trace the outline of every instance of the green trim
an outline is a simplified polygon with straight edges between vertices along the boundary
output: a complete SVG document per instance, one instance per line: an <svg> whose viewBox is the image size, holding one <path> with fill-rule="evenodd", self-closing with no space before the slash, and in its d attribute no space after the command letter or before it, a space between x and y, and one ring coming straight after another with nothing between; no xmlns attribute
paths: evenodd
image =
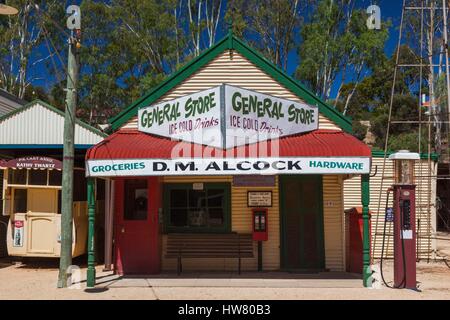
<svg viewBox="0 0 450 320"><path fill-rule="evenodd" d="M198 70L211 61L220 53L229 48L229 43L226 36L213 46L192 60L170 76L160 84L151 90L145 95L134 102L123 111L108 121L111 125L111 129L115 130L119 128L131 118L136 115L139 108L153 103L166 93L182 82L193 74Z"/></svg>
<svg viewBox="0 0 450 320"><path fill-rule="evenodd" d="M87 261L88 259L87 276L87 287L91 288L95 286L95 279L96 275L95 264L95 211L95 178L87 178L87 191L88 213L88 254Z"/></svg>
<svg viewBox="0 0 450 320"><path fill-rule="evenodd" d="M173 189L181 189L190 190L194 187L192 183L165 183L163 187L164 188L163 199L163 220L164 224L163 227L164 233L169 233L173 232L180 233L229 233L232 231L231 224L231 183L204 183L204 190L213 189L225 189L225 203L223 208L225 214L223 227L173 227L169 226L169 221L170 217L169 213L170 201L170 191Z"/></svg>
<svg viewBox="0 0 450 320"><path fill-rule="evenodd" d="M0 122L4 122L3 121L38 104L58 114L64 118L65 116L64 112L49 104L41 100L37 99L30 102L21 107L6 114L1 117L0 118ZM88 130L95 134L96 134L104 138L106 138L108 135L101 131L78 119L77 120L76 118L75 123Z"/></svg>
<svg viewBox="0 0 450 320"><path fill-rule="evenodd" d="M285 198L286 192L284 184L289 179L294 179L300 181L300 182L307 177L314 177L318 180L316 193L318 197L318 214L316 236L317 234L318 265L313 269L321 270L325 270L325 258L324 235L324 220L323 197L323 179L322 175L304 175L290 176L284 175L279 177L280 207L280 265L282 270L289 270L286 265L287 255L288 257L286 242L287 244L286 221L286 215ZM304 251L305 245L303 242L304 237L301 237L299 246L300 252L300 256L304 261ZM301 223L300 219L298 223Z"/></svg>
<svg viewBox="0 0 450 320"><path fill-rule="evenodd" d="M362 206L363 228L363 283L364 287L372 287L372 272L370 266L370 241L369 218L370 190L370 176L367 174L361 176L361 200Z"/></svg>
<svg viewBox="0 0 450 320"><path fill-rule="evenodd" d="M294 93L305 102L319 107L319 111L330 120L347 132L352 133L352 124L351 120L343 115L338 111L327 104L313 93L307 89L302 84L285 73L285 72L269 61L256 51L251 48L239 39L234 37L233 48L234 49L242 54L253 63L275 79L277 81L282 84L288 89Z"/></svg>
<svg viewBox="0 0 450 320"><path fill-rule="evenodd" d="M421 153L420 156L421 159L428 159L430 156L430 159L434 161L438 161L439 159L439 154L435 153L429 153L431 154L425 153ZM384 151L382 150L372 150L372 157L380 158L384 158ZM396 152L394 151L387 151L387 156L391 155L392 154Z"/></svg>
<svg viewBox="0 0 450 320"><path fill-rule="evenodd" d="M240 53L254 64L272 77L307 103L318 106L321 113L347 132L352 133L352 124L351 120L327 104L306 88L301 84L272 63L255 50L236 37L231 32L214 45L173 74L159 85L151 90L145 95L137 100L116 116L109 120L112 130L118 129L131 118L137 115L137 110L141 107L149 105L153 103L169 91L195 73L201 68L211 61L219 54L228 49L233 49Z"/></svg>

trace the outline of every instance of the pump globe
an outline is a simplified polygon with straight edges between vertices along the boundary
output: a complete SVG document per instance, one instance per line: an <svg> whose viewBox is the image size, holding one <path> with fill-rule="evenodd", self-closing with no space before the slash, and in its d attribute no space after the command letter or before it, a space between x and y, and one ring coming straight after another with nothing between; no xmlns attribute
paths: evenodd
<svg viewBox="0 0 450 320"><path fill-rule="evenodd" d="M0 0L0 15L14 15L18 13L18 10L15 8L11 6L6 5L6 0Z"/></svg>

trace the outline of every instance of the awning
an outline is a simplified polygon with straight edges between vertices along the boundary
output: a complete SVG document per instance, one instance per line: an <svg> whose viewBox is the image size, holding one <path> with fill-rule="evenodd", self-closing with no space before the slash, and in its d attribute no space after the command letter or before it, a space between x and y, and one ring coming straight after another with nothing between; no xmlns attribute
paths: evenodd
<svg viewBox="0 0 450 320"><path fill-rule="evenodd" d="M186 167L186 161L194 159L199 160L226 159L233 168L239 162L251 159L252 163L245 165L254 166L254 162L268 161L272 169L268 169L267 174L286 173L291 173L291 171L281 172L271 170L276 166L283 166L273 161L294 161L299 158L303 160L302 166L289 162L290 169L304 173L346 173L353 174L370 172L370 165L371 151L369 147L351 135L342 131L328 130L321 130L281 138L276 140L259 142L226 150L180 141L176 141L134 130L120 130L88 150L86 156L88 176L101 176L138 175L139 169L145 175L157 174L162 175L176 174L170 169L177 164L167 162L170 160L183 162ZM255 174L254 170L245 168L241 171L228 170L221 165L225 172L212 170L210 174ZM195 168L195 173L189 170L183 171L178 171L178 174L205 174L204 169L208 166L208 162L200 168ZM152 162L139 162L139 160L153 160L169 163L168 167ZM314 170L305 170L306 161L316 169ZM156 173L148 166L158 169ZM268 164L258 164L263 167ZM300 166L303 170L297 170ZM93 170L101 170L95 173ZM356 161L359 165L355 165Z"/></svg>

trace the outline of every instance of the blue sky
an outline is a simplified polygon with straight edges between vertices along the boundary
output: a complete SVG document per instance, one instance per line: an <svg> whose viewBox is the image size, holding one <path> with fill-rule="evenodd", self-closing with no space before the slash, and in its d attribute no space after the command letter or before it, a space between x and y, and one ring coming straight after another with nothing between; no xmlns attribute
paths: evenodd
<svg viewBox="0 0 450 320"><path fill-rule="evenodd" d="M362 8L366 8L372 4L376 4L380 7L382 20L392 20L392 25L389 34L389 38L386 44L385 49L386 54L390 56L395 49L398 38L398 29L400 22L402 4L402 0L357 0L357 7ZM30 71L30 75L38 76L42 80L37 80L32 83L36 86L40 86L49 89L55 81L55 77L49 75L44 65L42 64ZM289 55L288 64L288 73L292 75L295 71L299 62L297 55L296 50L292 50ZM31 60L34 61L44 56L48 55L46 47L44 46L35 53ZM337 84L332 90L331 96L334 97L337 91ZM81 1L77 0L78 1L67 1L67 3L78 3ZM219 38L223 36L221 31L218 37ZM60 72L62 76L62 67ZM65 59L65 55L61 58Z"/></svg>

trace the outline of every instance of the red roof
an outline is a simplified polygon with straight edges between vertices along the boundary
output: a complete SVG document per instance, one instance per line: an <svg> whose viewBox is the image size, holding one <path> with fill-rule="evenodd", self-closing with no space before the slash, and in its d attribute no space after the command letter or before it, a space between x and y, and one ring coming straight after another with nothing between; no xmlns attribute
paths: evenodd
<svg viewBox="0 0 450 320"><path fill-rule="evenodd" d="M266 157L371 157L371 151L369 147L351 135L342 131L328 130L320 130L281 138L276 140L236 147L228 151L196 144L168 139L134 130L123 130L116 132L88 150L86 160L93 159L167 159L183 157L249 157L251 150L260 149L259 157ZM271 152L274 143L279 143L279 152ZM172 150L178 150L174 154ZM267 151L261 154L261 150Z"/></svg>

